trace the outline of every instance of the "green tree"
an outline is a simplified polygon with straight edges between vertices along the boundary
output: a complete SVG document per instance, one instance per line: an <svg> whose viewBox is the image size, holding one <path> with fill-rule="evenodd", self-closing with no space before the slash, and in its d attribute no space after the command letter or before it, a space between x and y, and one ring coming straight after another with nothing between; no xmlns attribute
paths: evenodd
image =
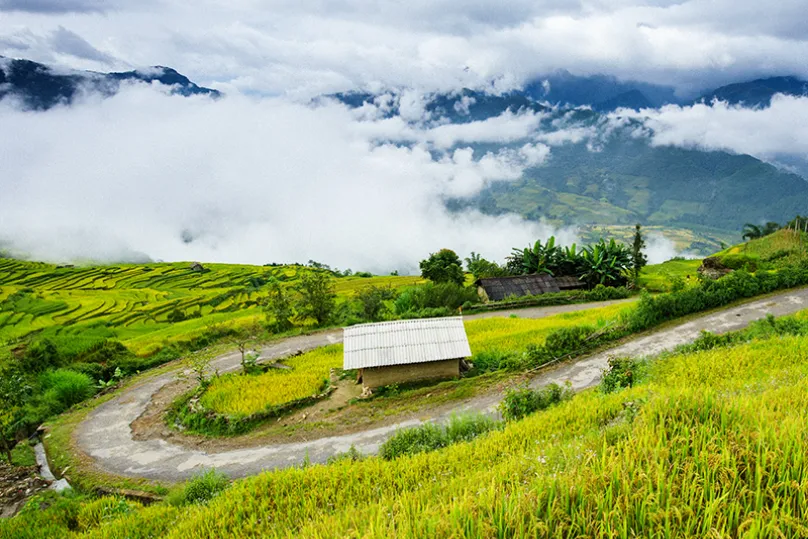
<svg viewBox="0 0 808 539"><path fill-rule="evenodd" d="M268 285L268 295L264 309L267 316L267 322L272 329L277 332L282 332L291 329L293 325L291 320L294 314L291 301L285 290L277 280L272 280Z"/></svg>
<svg viewBox="0 0 808 539"><path fill-rule="evenodd" d="M647 246L642 233L640 224L635 224L635 232L632 245L632 252L631 254L633 279L635 284L638 282L640 272L647 264L647 258L643 251Z"/></svg>
<svg viewBox="0 0 808 539"><path fill-rule="evenodd" d="M26 377L15 369L5 368L0 374L0 423L0 449L7 457L10 464L12 459L11 452L18 440L20 432L24 430L21 419L23 407L31 395L32 388Z"/></svg>
<svg viewBox="0 0 808 539"><path fill-rule="evenodd" d="M465 276L463 272L461 260L455 252L449 249L441 249L439 252L430 254L429 258L420 262L421 276L436 283L452 282L462 286L465 280Z"/></svg>
<svg viewBox="0 0 808 539"><path fill-rule="evenodd" d="M513 274L547 274L552 275L558 271L561 260L564 254L562 250L555 245L555 238L551 236L544 245L539 239L533 245L523 249L514 248L512 254L508 259L508 267Z"/></svg>
<svg viewBox="0 0 808 539"><path fill-rule="evenodd" d="M744 224L742 231L742 238L750 240L757 239L767 236L775 232L782 227L776 222L768 222L761 226L750 223ZM791 221L788 225L793 226L798 220L796 219ZM802 224L804 227L804 222Z"/></svg>
<svg viewBox="0 0 808 539"><path fill-rule="evenodd" d="M467 270L477 279L492 277L498 277L507 275L507 269L494 262L487 260L477 253L471 252L470 256L465 259Z"/></svg>
<svg viewBox="0 0 808 539"><path fill-rule="evenodd" d="M304 273L296 289L301 297L297 304L298 319L303 320L310 318L315 319L318 325L323 325L330 319L335 308L335 301L336 295L333 289L333 278L327 273L322 271Z"/></svg>
<svg viewBox="0 0 808 539"><path fill-rule="evenodd" d="M384 287L371 286L361 289L355 296L361 305L362 315L366 320L373 321L377 321L383 318L383 315L387 308L385 301L395 299L395 292L390 286Z"/></svg>

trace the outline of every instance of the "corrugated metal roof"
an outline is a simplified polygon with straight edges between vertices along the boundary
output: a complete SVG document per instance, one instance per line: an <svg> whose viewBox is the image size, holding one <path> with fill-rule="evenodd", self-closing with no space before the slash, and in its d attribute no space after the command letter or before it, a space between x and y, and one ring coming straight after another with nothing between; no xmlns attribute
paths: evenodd
<svg viewBox="0 0 808 539"><path fill-rule="evenodd" d="M450 359L470 357L471 352L462 317L449 317L385 322L352 326L344 329L344 370L429 362Z"/></svg>

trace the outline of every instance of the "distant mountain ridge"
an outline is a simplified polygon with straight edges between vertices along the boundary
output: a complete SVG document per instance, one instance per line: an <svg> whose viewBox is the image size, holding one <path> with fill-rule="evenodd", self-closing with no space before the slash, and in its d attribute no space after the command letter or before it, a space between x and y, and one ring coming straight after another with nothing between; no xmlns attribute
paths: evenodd
<svg viewBox="0 0 808 539"><path fill-rule="evenodd" d="M220 91L199 86L172 68L156 66L147 69L124 72L103 73L69 70L56 70L44 64L22 59L11 59L0 56L0 99L12 97L20 100L24 107L35 110L46 110L58 104L69 104L83 92L98 93L105 96L113 96L124 82L160 83L172 88L172 93L185 96L196 95L207 95L214 98L220 97Z"/></svg>
<svg viewBox="0 0 808 539"><path fill-rule="evenodd" d="M774 95L779 94L800 97L808 96L808 81L791 76L773 77L738 83L723 86L705 94L697 100L709 103L715 100L724 101L732 105L741 105L749 107L765 107L769 106Z"/></svg>

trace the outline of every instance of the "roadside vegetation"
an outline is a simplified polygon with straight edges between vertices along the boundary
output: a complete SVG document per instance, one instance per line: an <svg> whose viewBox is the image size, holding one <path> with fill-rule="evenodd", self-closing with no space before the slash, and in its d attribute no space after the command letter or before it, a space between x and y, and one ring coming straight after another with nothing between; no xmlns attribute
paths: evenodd
<svg viewBox="0 0 808 539"><path fill-rule="evenodd" d="M165 502L145 507L118 499L46 494L33 500L18 517L0 523L0 537L181 537L264 536L466 537L635 536L800 537L807 517L803 486L808 482L803 441L808 435L808 344L804 315L790 319L759 322L741 338L714 348L671 353L651 362L615 362L613 379L630 380L564 398L495 427L471 420L451 444L443 427L437 433L401 435L390 459L350 454L331 463L277 471L234 482L225 492L182 507ZM764 336L754 333L767 324L776 329Z"/></svg>

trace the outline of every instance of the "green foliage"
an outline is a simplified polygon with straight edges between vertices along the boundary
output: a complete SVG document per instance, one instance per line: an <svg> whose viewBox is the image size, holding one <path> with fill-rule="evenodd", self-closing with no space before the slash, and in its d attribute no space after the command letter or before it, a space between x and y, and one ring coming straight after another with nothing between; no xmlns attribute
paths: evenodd
<svg viewBox="0 0 808 539"><path fill-rule="evenodd" d="M328 273L321 271L304 274L296 288L300 296L297 306L298 318L302 320L310 318L314 319L318 325L324 325L330 319L335 307L335 300L334 283L333 279Z"/></svg>
<svg viewBox="0 0 808 539"><path fill-rule="evenodd" d="M570 400L575 393L568 387L563 387L554 383L543 388L535 390L526 385L521 387L508 389L499 407L501 414L506 421L516 421L536 412L546 409L565 400Z"/></svg>
<svg viewBox="0 0 808 539"><path fill-rule="evenodd" d="M51 406L54 413L60 412L92 396L96 392L93 380L85 374L66 369L60 369L51 371L47 371L40 376L40 386L44 392L44 400Z"/></svg>
<svg viewBox="0 0 808 539"><path fill-rule="evenodd" d="M87 496L79 494L70 489L61 494L51 491L45 491L30 498L15 517L10 519L0 519L0 539L32 539L69 537L71 530L78 530L78 516L82 508L82 504L88 500Z"/></svg>
<svg viewBox="0 0 808 539"><path fill-rule="evenodd" d="M779 224L775 222L767 222L762 227L754 224L748 223L743 226L742 233L742 238L750 240L761 238L772 234L781 228Z"/></svg>
<svg viewBox="0 0 808 539"><path fill-rule="evenodd" d="M614 392L620 389L629 388L633 386L636 380L636 372L639 365L630 358L622 357L610 357L608 360L608 369L604 374L600 386L601 391L607 394Z"/></svg>
<svg viewBox="0 0 808 539"><path fill-rule="evenodd" d="M555 245L555 238L551 236L544 245L539 239L533 245L521 250L514 248L512 253L508 259L507 266L513 274L547 274L554 275L554 271L557 271L559 262L562 256L562 252L560 248Z"/></svg>
<svg viewBox="0 0 808 539"><path fill-rule="evenodd" d="M55 345L50 339L41 339L34 342L27 347L19 362L21 368L24 372L31 373L40 373L48 369L59 367L64 363L64 359Z"/></svg>
<svg viewBox="0 0 808 539"><path fill-rule="evenodd" d="M428 279L434 283L453 283L461 286L465 280L465 276L463 272L461 260L455 252L449 249L441 249L439 252L430 254L429 258L421 261L420 264L421 274L423 278Z"/></svg>
<svg viewBox="0 0 808 539"><path fill-rule="evenodd" d="M386 301L395 299L397 292L391 287L383 287L371 286L360 290L355 296L361 306L361 313L364 319L370 321L377 321L383 319L384 315L387 310Z"/></svg>
<svg viewBox="0 0 808 539"><path fill-rule="evenodd" d="M448 423L444 426L429 423L425 423L416 427L399 430L380 447L379 456L385 460L392 460L405 455L413 455L437 450L456 443L467 442L491 431L501 428L500 424L490 417L482 414L466 414L451 417Z"/></svg>
<svg viewBox="0 0 808 539"><path fill-rule="evenodd" d="M279 333L289 330L293 326L292 319L294 315L291 301L287 293L278 280L274 279L269 284L265 307L265 311L268 323L272 330Z"/></svg>
<svg viewBox="0 0 808 539"><path fill-rule="evenodd" d="M602 240L596 244L586 247L582 252L580 256L579 274L577 276L591 287L601 284L608 286L623 286L627 283L626 274L632 263L631 252L628 247L612 239L608 242Z"/></svg>
<svg viewBox="0 0 808 539"><path fill-rule="evenodd" d="M727 254L719 257L720 263L725 267L734 270L743 269L751 273L758 271L758 269L763 269L760 258L754 255L744 254Z"/></svg>
<svg viewBox="0 0 808 539"><path fill-rule="evenodd" d="M494 262L484 259L479 253L471 252L470 256L465 259L467 270L473 275L475 280L483 278L500 277L509 275L508 269Z"/></svg>
<svg viewBox="0 0 808 539"><path fill-rule="evenodd" d="M115 496L105 496L82 505L76 516L78 530L85 531L129 513L134 510L137 506L129 502L124 498Z"/></svg>
<svg viewBox="0 0 808 539"><path fill-rule="evenodd" d="M229 485L229 480L226 475L212 468L204 472L197 474L193 478L186 482L182 489L172 492L168 501L171 505L178 506L196 505L205 504L227 489Z"/></svg>
<svg viewBox="0 0 808 539"><path fill-rule="evenodd" d="M646 247L646 243L643 237L640 224L635 224L635 231L631 251L631 258L632 262L631 267L633 275L633 282L638 284L640 271L647 265L647 258L643 251Z"/></svg>
<svg viewBox="0 0 808 539"><path fill-rule="evenodd" d="M439 312L438 316L448 315L467 302L472 303L479 303L479 297L475 288L462 286L455 283L443 283L437 284L428 283L405 289L401 292L394 302L396 313L405 317L409 312L413 314ZM428 311L432 309L438 309L441 311Z"/></svg>

